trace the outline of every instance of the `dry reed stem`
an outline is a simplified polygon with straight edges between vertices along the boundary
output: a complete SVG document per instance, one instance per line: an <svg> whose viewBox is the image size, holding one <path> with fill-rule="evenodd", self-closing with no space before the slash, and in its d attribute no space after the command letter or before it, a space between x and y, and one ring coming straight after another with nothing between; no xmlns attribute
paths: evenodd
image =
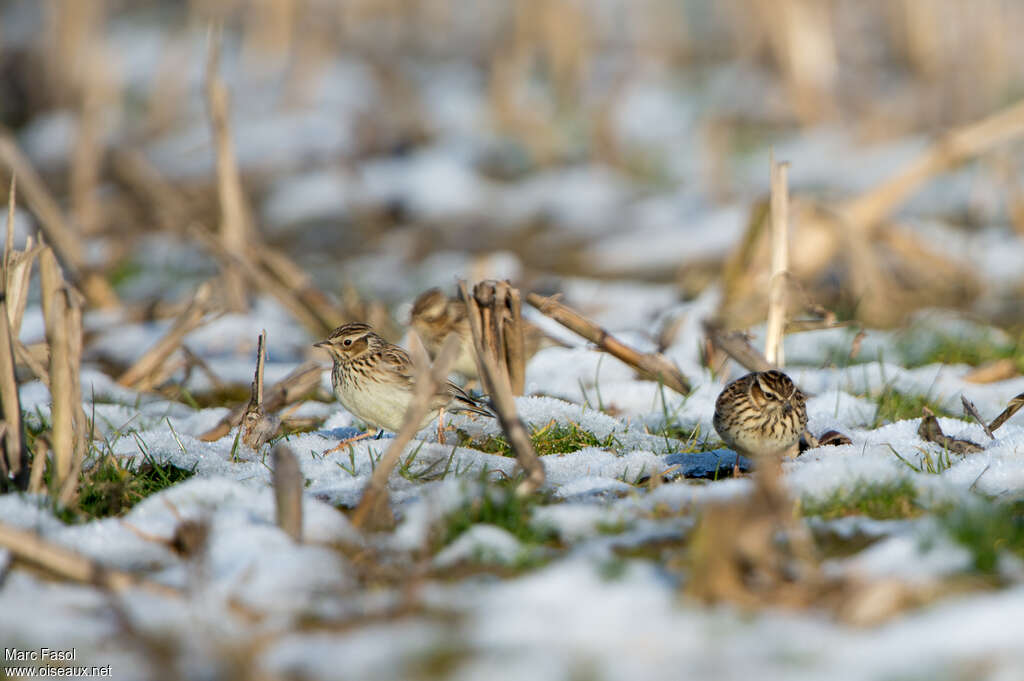
<svg viewBox="0 0 1024 681"><path fill-rule="evenodd" d="M504 377L514 395L522 395L525 387L525 340L519 291L511 286L508 282L488 280L476 283L473 293L475 308L479 312L481 323L482 345L495 361L496 368ZM493 393L492 385L484 381L484 392ZM477 355L479 375L485 375L479 365L480 359Z"/></svg>
<svg viewBox="0 0 1024 681"><path fill-rule="evenodd" d="M336 306L322 291L315 287L309 273L278 249L262 247L255 251L254 256L266 270L273 274L286 288L291 290L298 299L318 320L325 330L333 329L349 316Z"/></svg>
<svg viewBox="0 0 1024 681"><path fill-rule="evenodd" d="M526 347L524 325L521 312L521 295L518 289L509 286L506 299L508 316L503 320L505 348L510 386L513 395L523 395L525 390Z"/></svg>
<svg viewBox="0 0 1024 681"><path fill-rule="evenodd" d="M832 12L828 5L812 0L761 0L762 14L767 21L773 50L783 70L789 91L789 98L797 116L805 123L812 123L834 113L836 106L834 99L834 87L839 68Z"/></svg>
<svg viewBox="0 0 1024 681"><path fill-rule="evenodd" d="M1020 409L1024 406L1024 392L1010 400L1007 407L989 424L989 430L994 432L999 428Z"/></svg>
<svg viewBox="0 0 1024 681"><path fill-rule="evenodd" d="M95 234L100 230L101 208L97 191L99 183L104 151L102 140L103 111L104 101L116 101L118 93L111 91L107 63L96 45L91 44L85 47L78 96L78 127L71 156L69 184L71 189L71 215L80 234L88 235ZM90 43L100 43L103 35L97 32L89 37Z"/></svg>
<svg viewBox="0 0 1024 681"><path fill-rule="evenodd" d="M803 608L815 601L821 590L821 576L813 540L794 510L781 483L781 458L772 456L759 461L754 477L755 488L751 494L727 503L712 504L701 513L689 544L690 567L686 589L691 595L708 602L728 601L750 609L772 606Z"/></svg>
<svg viewBox="0 0 1024 681"><path fill-rule="evenodd" d="M46 247L40 255L40 280L42 292L42 302L46 331L46 338L50 348L50 386L52 398L51 420L52 424L52 446L54 461L52 481L54 490L60 490L72 472L75 447L74 437L75 431L73 422L75 411L73 402L74 390L70 361L71 361L67 301L62 291L65 285L54 251Z"/></svg>
<svg viewBox="0 0 1024 681"><path fill-rule="evenodd" d="M58 501L59 505L68 506L77 495L78 480L90 441L90 429L84 411L81 384L81 362L83 351L82 301L80 293L66 283L61 291L65 299L64 307L66 314L68 351L67 355L71 382L70 388L74 438L74 455L70 473L59 490Z"/></svg>
<svg viewBox="0 0 1024 681"><path fill-rule="evenodd" d="M405 447L419 430L421 424L428 413L430 401L447 379L448 371L458 354L460 341L453 333L447 337L430 370L419 370L412 400L407 409L402 426L377 464L358 505L351 517L353 525L358 529L377 530L393 527L394 520L388 501L387 482Z"/></svg>
<svg viewBox="0 0 1024 681"><path fill-rule="evenodd" d="M194 368L198 368L207 378L215 390L222 389L225 385L223 380L216 374L206 361L191 351L187 345L182 345L182 351L185 361L186 371L190 372Z"/></svg>
<svg viewBox="0 0 1024 681"><path fill-rule="evenodd" d="M220 240L225 250L230 253L243 253L249 246L248 240L251 232L251 223L241 183L230 129L228 91L219 74L221 35L221 26L211 26L208 36L208 55L205 74L205 92L216 156L217 183L220 208ZM239 313L248 309L245 281L242 275L236 271L233 265L224 266L225 297L228 309Z"/></svg>
<svg viewBox="0 0 1024 681"><path fill-rule="evenodd" d="M272 415L268 415L264 408L263 399L263 378L266 353L265 345L266 339L266 334L265 330L259 334L257 348L257 365L253 382L251 388L251 396L242 420L242 440L244 444L255 450L267 442L277 431L280 425L280 419Z"/></svg>
<svg viewBox="0 0 1024 681"><path fill-rule="evenodd" d="M17 559L47 570L62 578L116 592L134 588L139 588L162 596L181 597L179 590L115 568L110 568L65 548L44 540L36 534L0 523L0 547L7 549Z"/></svg>
<svg viewBox="0 0 1024 681"><path fill-rule="evenodd" d="M301 542L303 521L302 502L303 478L298 461L293 451L283 442L278 442L271 451L272 465L272 478L275 500L277 526L283 530L296 542Z"/></svg>
<svg viewBox="0 0 1024 681"><path fill-rule="evenodd" d="M527 301L543 313L584 338L594 343L601 349L633 367L649 380L657 381L683 395L687 395L691 388L688 381L671 362L661 355L654 353L641 353L621 342L599 326L553 298L546 298L534 293L527 293Z"/></svg>
<svg viewBox="0 0 1024 681"><path fill-rule="evenodd" d="M470 322L480 375L489 391L497 416L520 465L526 474L526 479L516 488L516 495L529 496L544 484L546 475L526 428L517 411L508 371L501 368L488 341L488 336L493 339L495 334L493 328L488 332L486 323L490 315L487 308L479 304L481 298L487 302L488 282L480 282L471 297L464 281L459 281L459 290L467 306L467 316Z"/></svg>
<svg viewBox="0 0 1024 681"><path fill-rule="evenodd" d="M139 390L148 390L154 387L154 376L174 351L180 345L187 334L201 325L211 309L212 287L209 282L205 282L198 287L189 304L179 315L165 334L128 369L118 379L118 384L127 387L133 387Z"/></svg>
<svg viewBox="0 0 1024 681"><path fill-rule="evenodd" d="M16 207L16 196L17 176L12 173L10 179L7 209L7 217L5 243L3 265L3 279L5 287L8 285L9 273L12 253L14 249L13 243L14 237L14 226Z"/></svg>
<svg viewBox="0 0 1024 681"><path fill-rule="evenodd" d="M16 377L14 347L17 342L12 332L8 307L12 302L7 295L10 285L11 272L9 267L13 229L13 219L16 197L16 183L12 175L8 200L8 236L5 250L3 274L3 294L0 298L0 413L3 419L2 451L0 451L0 491L6 491L9 484L20 490L26 489L29 483L30 469L28 453L25 445L18 387Z"/></svg>
<svg viewBox="0 0 1024 681"><path fill-rule="evenodd" d="M803 332L839 328L843 328L851 326L853 322L849 320L845 321L837 321L834 319L795 319L786 321L783 331L784 335Z"/></svg>
<svg viewBox="0 0 1024 681"><path fill-rule="evenodd" d="M302 268L281 252L260 246L232 252L202 226L191 222L186 198L142 155L133 151L115 153L113 166L120 178L155 207L157 218L165 229L185 233L198 241L221 265L224 270L237 268L248 284L274 296L314 335L324 335L346 317L323 293L314 287L310 278ZM250 235L250 241L254 243L255 237Z"/></svg>
<svg viewBox="0 0 1024 681"><path fill-rule="evenodd" d="M991 383L1008 379L1017 376L1019 373L1016 362L1010 358L1003 358L977 367L968 372L963 378L966 382L981 384Z"/></svg>
<svg viewBox="0 0 1024 681"><path fill-rule="evenodd" d="M132 149L114 151L111 156L111 167L118 180L147 202L152 204L156 218L162 228L171 232L181 232L187 224L189 213L186 199L179 190L164 178L156 167L141 153Z"/></svg>
<svg viewBox="0 0 1024 681"><path fill-rule="evenodd" d="M776 163L773 152L771 158L771 272L767 327L765 342L765 357L767 361L779 367L784 366L783 332L786 319L786 295L788 264L789 215L788 178L788 163Z"/></svg>
<svg viewBox="0 0 1024 681"><path fill-rule="evenodd" d="M275 412L290 404L302 399L319 386L323 370L319 363L310 361L303 364L265 391L264 410L271 413ZM203 441L215 441L227 435L232 428L240 424L246 412L248 403L234 409L212 428L198 437Z"/></svg>
<svg viewBox="0 0 1024 681"><path fill-rule="evenodd" d="M85 264L82 255L86 252L79 236L70 227L61 209L28 159L23 153L10 133L3 129L0 133L0 164L6 165L12 175L18 176L26 203L38 220L41 231L59 258L63 269L72 284L81 286L91 304L98 307L109 307L117 304L117 297L109 283L101 275L85 273Z"/></svg>
<svg viewBox="0 0 1024 681"><path fill-rule="evenodd" d="M982 447L970 441L951 437L945 434L933 412L927 407L922 407L923 416L917 432L923 440L937 444L952 452L960 454L971 454L983 451Z"/></svg>
<svg viewBox="0 0 1024 681"><path fill-rule="evenodd" d="M2 440L2 450L0 454L0 490L6 490L8 483L21 490L27 489L30 468L29 459L25 443L18 388L15 371L15 364L10 329L5 316L0 321L0 413L2 413L5 430Z"/></svg>
<svg viewBox="0 0 1024 681"><path fill-rule="evenodd" d="M717 347L750 372L759 371L767 371L776 367L770 362L755 348L751 345L746 334L740 331L727 332L707 321L704 326L705 331L713 346Z"/></svg>
<svg viewBox="0 0 1024 681"><path fill-rule="evenodd" d="M929 179L953 167L967 159L990 150L998 145L1007 143L1024 135L1024 99L978 121L953 129L944 135L894 177L863 194L840 204L837 209L851 227L864 234L873 234L885 218Z"/></svg>
<svg viewBox="0 0 1024 681"><path fill-rule="evenodd" d="M28 488L30 494L43 494L44 475L49 451L48 444L45 437L37 437L35 441L35 450L32 454L32 459L30 477Z"/></svg>
<svg viewBox="0 0 1024 681"><path fill-rule="evenodd" d="M224 247L223 243L211 235L199 224L190 223L186 229L189 235L195 238L205 250L217 259L224 271L231 269L241 274L253 287L266 292L275 297L299 323L316 336L326 335L333 327L328 327L287 287L269 276L254 263L244 251L231 251Z"/></svg>
<svg viewBox="0 0 1024 681"><path fill-rule="evenodd" d="M995 439L993 432L982 418L975 405L963 395L961 395L961 399L963 407L965 413L972 417L982 428L983 430L990 439Z"/></svg>
<svg viewBox="0 0 1024 681"><path fill-rule="evenodd" d="M26 240L26 251L15 250L5 255L5 261L7 265L7 273L5 277L8 308L8 320L11 327L13 337L18 337L27 303L33 262L42 249L41 245L33 246L33 240L30 235Z"/></svg>
<svg viewBox="0 0 1024 681"><path fill-rule="evenodd" d="M11 173L19 178L26 203L39 222L39 226L47 241L58 256L72 281L80 281L84 264L81 256L85 252L79 237L70 227L61 209L28 159L19 148L14 138L5 131L0 134L0 162L7 166Z"/></svg>

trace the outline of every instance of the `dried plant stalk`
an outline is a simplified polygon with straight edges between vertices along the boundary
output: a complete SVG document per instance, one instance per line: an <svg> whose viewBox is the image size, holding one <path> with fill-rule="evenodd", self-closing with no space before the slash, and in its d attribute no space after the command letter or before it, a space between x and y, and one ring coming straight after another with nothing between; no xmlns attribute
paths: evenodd
<svg viewBox="0 0 1024 681"><path fill-rule="evenodd" d="M3 277L3 294L0 298L0 413L3 419L2 451L0 451L0 491L5 491L10 484L20 490L26 489L29 483L30 469L27 449L25 445L18 387L15 371L14 347L16 343L9 320L9 300L6 293L9 287L10 270L6 265L10 256L10 237L12 233L15 196L15 182L12 176L8 204L8 245L5 255Z"/></svg>
<svg viewBox="0 0 1024 681"><path fill-rule="evenodd" d="M352 523L357 528L375 530L393 526L394 520L388 502L387 481L392 471L397 464L403 450L420 428L422 422L428 412L430 399L435 395L447 378L448 372L459 351L459 339L453 334L448 336L429 371L421 370L416 380L413 398L407 409L402 426L377 464L361 499L352 516Z"/></svg>
<svg viewBox="0 0 1024 681"><path fill-rule="evenodd" d="M228 253L242 253L248 248L251 223L243 192L230 130L228 91L218 73L220 56L220 26L210 28L205 78L206 82L205 92L216 156L216 163L220 209L220 230L221 242ZM224 268L225 294L229 310L239 312L248 308L245 282L243 276L231 265Z"/></svg>
<svg viewBox="0 0 1024 681"><path fill-rule="evenodd" d="M0 163L6 166L19 179L26 203L38 220L42 233L59 258L64 271L72 283L80 285L93 306L110 306L117 303L117 296L104 277L86 272L83 256L85 249L77 233L71 229L58 203L50 193L45 184L9 133L0 130Z"/></svg>
<svg viewBox="0 0 1024 681"><path fill-rule="evenodd" d="M994 432L1000 427L1019 410L1024 406L1024 392L1012 398L1003 412L998 415L989 425L989 430Z"/></svg>
<svg viewBox="0 0 1024 681"><path fill-rule="evenodd" d="M945 434L933 412L928 407L923 407L923 417L918 429L918 435L924 440L935 443L952 452L963 454L977 453L983 451L982 447L970 441L951 437Z"/></svg>
<svg viewBox="0 0 1024 681"><path fill-rule="evenodd" d="M74 451L74 409L68 333L68 314L66 300L62 292L64 281L54 252L46 247L40 254L40 280L47 341L50 348L50 387L52 399L52 447L54 458L54 488L59 490L72 471Z"/></svg>
<svg viewBox="0 0 1024 681"><path fill-rule="evenodd" d="M507 282L488 280L476 283L473 293L475 309L479 311L481 323L482 346L494 361L496 370L503 375L514 395L522 395L525 387L525 341L521 310L521 299L518 291ZM484 391L493 394L492 384L484 380ZM480 365L481 359L477 353L478 370L481 376L485 375Z"/></svg>
<svg viewBox="0 0 1024 681"><path fill-rule="evenodd" d="M266 391L263 408L267 412L275 412L288 405L307 396L319 386L323 370L317 362L305 362ZM204 441L215 441L228 434L232 428L240 424L246 412L248 404L237 407L227 415L213 428L198 437Z"/></svg>
<svg viewBox="0 0 1024 681"><path fill-rule="evenodd" d="M257 350L257 366L254 379L252 384L251 397L242 420L242 442L251 448L257 449L268 441L277 431L281 421L276 416L270 415L264 410L263 399L263 377L266 354L265 346L266 332L262 331L258 339Z"/></svg>
<svg viewBox="0 0 1024 681"><path fill-rule="evenodd" d="M179 347L187 334L200 326L211 309L212 288L209 282L204 282L198 288L187 308L181 313L161 339L148 350L127 370L118 379L118 384L143 390L154 388L154 376L175 349Z"/></svg>
<svg viewBox="0 0 1024 681"><path fill-rule="evenodd" d="M524 325L521 312L521 296L519 290L509 286L506 299L508 316L503 320L503 333L506 361L511 391L513 395L523 395L525 391L525 381L526 347Z"/></svg>
<svg viewBox="0 0 1024 681"><path fill-rule="evenodd" d="M17 176L12 174L10 180L7 209L7 219L3 266L4 281L6 288L9 275L11 256L14 249L13 243L14 235L14 225L16 209L16 198Z"/></svg>
<svg viewBox="0 0 1024 681"><path fill-rule="evenodd" d="M146 203L152 204L155 217L162 229L174 232L180 232L185 228L190 213L187 200L178 189L165 179L157 168L140 152L131 149L114 151L111 156L111 168L117 179L136 194Z"/></svg>
<svg viewBox="0 0 1024 681"><path fill-rule="evenodd" d="M979 121L962 126L947 133L897 175L871 190L838 206L838 211L854 229L866 233L871 233L877 230L882 220L908 198L926 181L966 160L1024 135L1024 99Z"/></svg>
<svg viewBox="0 0 1024 681"><path fill-rule="evenodd" d="M99 563L58 545L46 541L34 533L29 532L0 523L0 545L18 559L45 569L65 579L114 591L121 591L132 588L140 588L164 596L178 597L182 594L173 588L145 578L120 570L103 566Z"/></svg>
<svg viewBox="0 0 1024 681"><path fill-rule="evenodd" d="M771 164L771 223L772 231L771 272L767 327L765 341L765 357L767 361L779 367L784 366L784 353L782 344L783 334L786 318L786 288L787 284L789 215L788 204L788 164L776 162L772 153Z"/></svg>
<svg viewBox="0 0 1024 681"><path fill-rule="evenodd" d="M8 308L8 320L11 327L13 337L18 338L27 303L32 266L43 246L34 246L31 236L26 239L26 251L12 251L5 256L7 274L5 277Z"/></svg>
<svg viewBox="0 0 1024 681"><path fill-rule="evenodd" d="M961 399L963 407L965 413L972 417L982 428L983 430L990 439L996 439L988 424L984 421L973 402L968 399L963 395L961 395Z"/></svg>
<svg viewBox="0 0 1024 681"><path fill-rule="evenodd" d="M156 216L163 228L186 233L197 240L226 269L237 269L248 285L266 292L275 297L306 327L315 335L323 335L347 317L325 294L314 286L308 274L285 254L278 250L262 247L254 234L250 233L248 248L233 252L226 248L222 240L215 239L203 226L189 221L192 212L187 205L187 199L143 156L135 152L122 152L114 155L114 169L122 180L155 207Z"/></svg>
<svg viewBox="0 0 1024 681"><path fill-rule="evenodd" d="M689 545L690 573L686 588L693 596L709 602L728 601L750 608L769 606L806 607L818 599L822 578L812 537L794 510L781 482L781 458L769 455L758 462L752 494L723 504L713 504L701 514Z"/></svg>
<svg viewBox="0 0 1024 681"><path fill-rule="evenodd" d="M85 251L79 237L70 227L58 203L53 197L36 171L10 135L5 132L0 135L0 162L7 166L13 175L18 176L26 203L39 221L40 228L46 239L56 253L72 281L79 281L84 266L82 255Z"/></svg>
<svg viewBox="0 0 1024 681"><path fill-rule="evenodd" d="M689 383L676 367L664 357L655 353L641 353L619 341L604 329L553 298L546 298L534 293L529 293L526 300L543 313L552 318L579 335L596 344L599 348L633 367L649 380L657 381L683 395L689 394L691 388Z"/></svg>
<svg viewBox="0 0 1024 681"><path fill-rule="evenodd" d="M494 329L488 330L486 323L490 316L489 309L479 304L481 298L487 302L486 286L481 296L481 284L477 285L474 295L470 296L464 281L459 284L461 294L467 305L467 316L470 322L480 375L489 392L499 420L520 465L526 474L526 479L518 486L516 493L523 496L531 494L541 487L545 480L545 471L533 447L532 442L524 424L518 415L510 382L509 372L500 367L496 355L488 342L488 336L494 338Z"/></svg>
<svg viewBox="0 0 1024 681"><path fill-rule="evenodd" d="M79 293L68 285L64 285L62 292L65 297L64 306L66 313L68 351L67 356L70 378L71 405L73 418L74 452L71 471L59 491L58 503L67 507L77 495L78 481L90 441L90 428L84 412L81 384L81 362L83 350L82 309L83 302Z"/></svg>
<svg viewBox="0 0 1024 681"><path fill-rule="evenodd" d="M298 299L318 320L325 330L332 329L347 317L322 291L315 287L309 274L280 250L262 247L256 250L254 256L266 270L275 276L287 289L291 290Z"/></svg>
<svg viewBox="0 0 1024 681"><path fill-rule="evenodd" d="M991 383L1004 380L1015 377L1019 374L1018 368L1016 362L1010 358L1003 358L985 364L973 369L964 376L963 380L967 382L980 384Z"/></svg>
<svg viewBox="0 0 1024 681"><path fill-rule="evenodd" d="M117 93L111 91L107 70L109 67L100 50L89 46L83 67L78 96L78 128L72 152L69 182L71 193L72 214L79 232L86 235L98 233L100 226L101 207L97 193L104 151L102 128L104 122L103 101L116 98ZM89 39L94 42L102 41L102 34L96 34Z"/></svg>
<svg viewBox="0 0 1024 681"><path fill-rule="evenodd" d="M297 458L291 449L284 442L278 442L271 451L273 470L272 475L275 500L277 525L289 535L296 542L302 542L302 527L303 523L302 502L303 478Z"/></svg>
<svg viewBox="0 0 1024 681"><path fill-rule="evenodd" d="M43 493L44 475L49 449L46 439L43 437L37 437L35 444L35 450L32 455L30 478L28 489L30 494L39 494Z"/></svg>
<svg viewBox="0 0 1024 681"><path fill-rule="evenodd" d="M705 332L713 345L727 354L734 360L749 371L766 371L777 367L770 362L755 348L751 345L747 336L742 331L724 332L717 325L710 323L704 323Z"/></svg>
<svg viewBox="0 0 1024 681"><path fill-rule="evenodd" d="M325 335L334 327L328 327L286 286L269 276L254 263L244 251L229 251L221 242L213 237L201 226L192 222L186 229L189 235L195 238L205 250L217 259L224 270L233 269L242 275L250 285L275 297L289 312L292 316L314 335L319 336Z"/></svg>

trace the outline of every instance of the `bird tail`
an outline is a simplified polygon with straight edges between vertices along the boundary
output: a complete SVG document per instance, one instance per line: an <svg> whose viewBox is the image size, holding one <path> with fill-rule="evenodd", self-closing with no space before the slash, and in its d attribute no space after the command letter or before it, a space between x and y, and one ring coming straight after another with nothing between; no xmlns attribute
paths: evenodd
<svg viewBox="0 0 1024 681"><path fill-rule="evenodd" d="M469 412L490 417L496 417L496 414L491 406L486 402L471 395L462 388L456 384L449 382L449 390L453 398L453 402L450 406L451 410L456 411Z"/></svg>

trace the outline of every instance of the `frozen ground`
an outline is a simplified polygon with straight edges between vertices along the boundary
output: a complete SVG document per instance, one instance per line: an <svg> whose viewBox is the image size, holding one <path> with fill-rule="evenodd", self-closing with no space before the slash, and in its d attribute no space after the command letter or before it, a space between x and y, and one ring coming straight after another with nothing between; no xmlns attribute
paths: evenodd
<svg viewBox="0 0 1024 681"><path fill-rule="evenodd" d="M686 574L668 566L656 546L684 540L703 504L748 493L750 479L709 481L680 479L650 490L641 480L666 468L666 454L714 448L713 401L723 381L699 366L697 323L715 304L711 291L702 299L672 306L672 314L687 318L667 353L696 385L687 399L635 378L628 367L585 346L543 349L528 365L528 392L517 406L535 429L551 423L576 424L601 444L543 458L548 480L540 504L522 510L527 533L479 519L454 537L446 536L454 515L503 493L495 481L516 471L515 460L472 447L499 432L495 423L455 417L453 423L472 437L469 446L439 445L432 427L411 444L389 486L400 523L394 532L362 537L346 520L387 441L361 441L347 450L323 456L353 419L338 407L311 401L302 412L329 417L320 430L287 438L306 477L304 545L295 544L275 526L267 452L233 448L235 433L208 444L196 438L223 415L225 408L199 410L120 388L95 368L82 373L86 394L95 395L97 430L110 454L193 469L196 475L142 501L125 516L65 526L39 498L0 496L0 518L113 567L138 571L182 591L177 599L136 591L112 595L13 569L0 590L0 639L18 649L73 645L86 663L112 664L117 678L155 676L156 658L185 678L216 678L245 660L273 676L292 678L626 679L709 678L974 678L1011 679L1024 672L1015 624L1024 613L1023 568L1009 552L999 558L1000 589L961 590L866 629L842 623L825 611L744 613L727 606L707 608L681 595ZM852 445L811 450L786 466L786 485L805 504L820 503L864 484L911 486L922 505L971 506L984 497L1017 498L1024 492L1024 424L1013 418L990 441L973 422L941 418L945 432L983 444L982 454L949 457L948 466L929 473L925 462L943 458L939 448L917 437L917 418L873 426L879 394L890 385L955 411L963 393L990 419L1024 386L1023 378L983 386L963 382L967 366L901 366L954 326L942 315L922 318L910 344L890 333L869 333L861 352L887 359L820 369L835 348L850 344L852 331L834 330L792 335L786 343L794 377L808 393L811 431L837 428L851 437ZM857 537L862 550L828 558L829 574L937 585L975 573L972 551L929 515L904 520L814 519L815 535ZM291 369L307 354L308 337L275 326L284 313L264 300L251 315L223 318L186 341L235 381L247 381L253 348L226 340L250 337L258 327L271 328L268 381ZM632 301L660 299L657 288L576 281L567 290L601 295L607 318L625 322L621 334L643 347L663 323L654 304L646 312ZM211 529L206 550L184 558L165 545L181 519L204 520ZM126 360L155 339L158 329L128 325L111 332L134 341L119 348ZM23 409L47 418L48 391L37 382L22 387ZM389 567L380 574L365 571L369 554ZM988 331L961 324L961 338ZM155 640L168 652L165 659L150 654ZM666 434L676 434L695 433L687 444Z"/></svg>
<svg viewBox="0 0 1024 681"><path fill-rule="evenodd" d="M213 443L198 439L226 413L119 387L109 369L131 364L166 331L170 322L137 323L119 311L88 311L82 381L87 414L94 415L97 450L129 465L172 465L194 474L149 497L123 515L74 524L59 519L44 498L0 495L0 521L37 532L104 565L130 570L180 592L174 597L138 589L115 594L59 581L12 563L0 550L0 641L5 649L74 648L78 664L111 665L114 679L1024 679L1024 535L1017 506L1024 496L1024 411L990 437L961 417L960 396L970 398L986 420L1024 390L1024 377L982 385L965 380L971 367L933 362L932 351L944 342L979 346L1013 341L1004 334L941 311L923 311L909 328L867 332L854 359L855 330L844 327L786 337L787 370L809 396L810 431L840 430L852 444L810 450L785 466L785 486L809 515L825 574L930 595L857 626L824 606L802 611L743 611L728 605L707 606L685 595L687 571L681 558L697 516L709 503L741 498L750 493L751 479L674 479L652 488L646 481L681 461L706 461L721 445L712 426L714 400L736 365L709 370L701 361L702 324L721 304L714 284L684 302L676 282L689 266L722 260L742 238L754 201L765 196L770 141L777 157L789 161L796 198L849 197L893 176L929 144L926 135L864 141L857 131L836 122L779 132L785 89L772 75L751 64L709 64L697 77L612 53L580 88L601 102L621 59L632 75L607 111L578 110L550 122L564 154L548 164L530 158L524 142L492 120L486 72L479 59L394 59L405 100L382 87L374 65L351 55L326 56L289 102L282 87L292 75L283 64L248 63L229 29L221 71L232 95L231 132L257 225L268 244L288 250L326 292L349 284L404 323L415 295L458 279L507 278L550 289L624 340L647 352L668 338L664 353L688 377L695 389L685 398L638 379L629 367L597 351L531 309L523 311L567 347L548 347L529 360L520 413L534 430L586 433L585 443L543 457L547 481L536 501L519 502L507 495L515 460L483 449L500 431L492 422L455 416L445 444L426 427L404 453L389 485L398 526L393 532L362 535L347 520L388 440L362 441L336 453L323 454L360 423L333 402L308 400L292 414L323 421L311 431L287 437L305 479L303 544L293 542L276 525L268 451L235 446L236 430ZM206 33L198 24L168 29L153 19L112 13L104 47L117 57L123 102L104 111L102 139L141 152L170 181L200 193L214 186L211 140L203 96ZM1019 304L1024 237L1015 227L1002 162L967 163L926 184L894 216L923 243L975 271L986 288L979 305ZM272 299L257 298L248 314L222 315L188 335L185 343L225 384L245 386L252 379L256 338L265 329L269 337L268 384L310 358L324 361L323 397L330 392L325 360L307 335ZM127 245L118 291L125 303L179 302L218 267L201 249L177 235L149 230ZM70 108L50 108L20 126L17 141L45 178L65 183L79 121ZM924 441L917 434L921 404L939 409L945 433L978 442L983 452L959 457ZM5 8L3 39L28 44L47 17L26 1ZM597 117L619 150L618 166L577 147ZM134 116L170 91L171 123L143 137ZM40 381L21 385L29 428L50 414L49 390ZM184 519L210 528L205 545L184 556L169 544ZM172 377L190 396L208 395L216 382L199 369ZM20 331L27 345L44 338L43 312L34 298ZM737 121L736 137L719 150L708 136L721 119ZM101 236L90 242L90 261L102 264L120 246ZM35 227L32 215L19 209L14 237L18 246ZM913 402L914 408L889 417L893 394ZM474 35L477 12L458 17ZM415 131L400 113L416 108Z"/></svg>

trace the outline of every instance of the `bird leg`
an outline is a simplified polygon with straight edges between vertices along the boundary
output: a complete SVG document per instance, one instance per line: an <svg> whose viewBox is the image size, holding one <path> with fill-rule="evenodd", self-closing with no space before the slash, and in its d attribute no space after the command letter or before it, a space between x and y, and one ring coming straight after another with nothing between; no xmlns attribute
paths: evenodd
<svg viewBox="0 0 1024 681"><path fill-rule="evenodd" d="M372 437L379 439L383 433L382 429L374 436L373 432L368 431L342 441L335 446L328 450L324 451L322 455L330 454L340 450L349 445L357 441Z"/></svg>
<svg viewBox="0 0 1024 681"><path fill-rule="evenodd" d="M443 407L439 410L438 417L437 438L439 444L445 444L444 431L444 409Z"/></svg>

